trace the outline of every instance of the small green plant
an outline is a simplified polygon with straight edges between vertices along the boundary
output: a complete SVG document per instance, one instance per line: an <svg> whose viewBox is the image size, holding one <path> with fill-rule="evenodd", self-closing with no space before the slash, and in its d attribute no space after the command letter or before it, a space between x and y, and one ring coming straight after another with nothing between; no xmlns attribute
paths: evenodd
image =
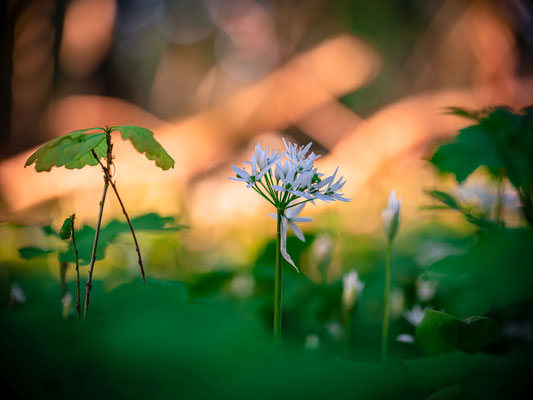
<svg viewBox="0 0 533 400"><path fill-rule="evenodd" d="M114 163L113 147L111 133L119 132L123 140L130 140L133 145L140 153L144 153L147 158L154 161L158 167L164 170L174 167L174 161L163 148L154 138L153 132L145 128L136 126L128 125L124 126L110 126L84 129L71 132L47 142L31 155L26 162L25 167L34 164L37 172L50 171L53 166L59 167L63 166L68 169L80 169L86 166L100 165L104 175L104 186L102 198L99 204L99 213L92 251L91 259L86 286L84 312L84 318L86 318L89 306L93 272L96 259L97 249L104 206L109 184L111 186L121 206L124 215L127 221L134 241L138 257L138 261L143 281L145 281L144 267L136 236L128 214L117 190L116 183L112 180Z"/></svg>

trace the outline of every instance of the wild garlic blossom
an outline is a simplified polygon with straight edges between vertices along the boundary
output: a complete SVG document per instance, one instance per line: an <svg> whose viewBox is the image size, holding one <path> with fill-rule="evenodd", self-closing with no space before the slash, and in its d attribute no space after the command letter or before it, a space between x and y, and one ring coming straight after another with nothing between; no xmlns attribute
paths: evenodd
<svg viewBox="0 0 533 400"><path fill-rule="evenodd" d="M255 148L250 161L242 168L230 165L237 177L230 177L230 179L244 182L275 207L281 215L281 252L284 258L297 269L286 249L286 239L289 227L300 240L304 241L304 236L296 222L310 222L310 218L296 217L302 210L305 203L320 200L327 202L340 201L347 202L351 200L345 197L341 190L345 183L342 176L337 179L338 167L333 175L326 177L314 167L314 160L321 157L312 152L308 155L312 142L303 147L283 140L286 149L282 152L263 147L258 143Z"/></svg>

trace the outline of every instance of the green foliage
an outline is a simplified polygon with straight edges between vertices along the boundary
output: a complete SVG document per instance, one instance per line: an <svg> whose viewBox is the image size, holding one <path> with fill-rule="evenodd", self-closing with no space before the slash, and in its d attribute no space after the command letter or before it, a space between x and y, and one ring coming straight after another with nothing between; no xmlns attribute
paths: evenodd
<svg viewBox="0 0 533 400"><path fill-rule="evenodd" d="M53 166L59 167L63 166L68 169L80 169L87 165L92 166L99 164L92 153L94 151L99 160L107 155L106 131L104 128L90 128L74 131L53 139L43 145L28 158L24 167L34 164L37 172L50 171ZM145 154L148 159L155 161L157 166L164 170L174 167L174 161L155 139L152 131L138 126L117 126L109 128L111 132L116 130L120 131L123 140L129 140L138 151ZM101 129L102 133L88 132Z"/></svg>
<svg viewBox="0 0 533 400"><path fill-rule="evenodd" d="M505 175L518 192L528 224L533 224L533 162L533 107L526 108L520 113L514 113L504 106L488 111L473 112L457 108L452 108L450 113L475 120L477 124L461 130L453 142L440 146L430 160L441 172L454 174L458 182L462 182L479 167L484 166L495 176Z"/></svg>
<svg viewBox="0 0 533 400"><path fill-rule="evenodd" d="M174 161L163 148L154 138L153 132L145 128L136 126L116 126L115 128L119 130L123 139L126 140L130 140L133 145L140 153L144 153L147 158L154 161L158 167L164 170L174 167Z"/></svg>
<svg viewBox="0 0 533 400"><path fill-rule="evenodd" d="M533 358L531 350L513 351L500 355L454 353L394 362L388 365L344 361L328 357L315 357L303 351L301 342L285 342L283 354L275 353L270 343L270 331L258 321L253 302L232 302L221 300L214 303L189 299L187 284L149 278L144 286L140 282L124 284L107 292L100 281L94 282L94 293L99 299L91 306L92 318L84 323L62 319L58 310L57 288L22 280L19 285L27 289L28 303L16 310L0 309L0 328L3 339L0 343L2 361L11 367L1 372L10 389L23 398L71 398L74 392L79 399L100 397L133 398L181 398L210 399L217 398L250 399L250 394L257 399L287 398L324 399L378 399L395 398L422 399L439 394L436 399L452 399L443 395L460 391L458 399L519 398L529 381Z"/></svg>
<svg viewBox="0 0 533 400"><path fill-rule="evenodd" d="M475 314L485 314L510 307L514 305L531 303L533 299L533 270L531 266L531 245L533 241L533 234L529 230L517 229L507 229L499 234L482 236L469 251L463 254L449 256L428 267L433 277L439 280L439 285L443 288L445 296L444 301L441 305L449 312L460 317L464 317Z"/></svg>
<svg viewBox="0 0 533 400"><path fill-rule="evenodd" d="M60 235L62 239L67 240L71 238L73 232L72 231L72 221L71 217L67 217L61 227L59 235Z"/></svg>
<svg viewBox="0 0 533 400"><path fill-rule="evenodd" d="M145 231L162 232L179 231L185 227L178 224L175 218L171 217L164 217L160 216L156 213L149 213L133 218L131 221L132 225L136 231ZM100 240L96 254L96 260L100 260L104 258L108 246L117 240L118 237L122 234L130 232L129 225L125 222L117 220L112 220L100 230ZM81 229L76 231L76 240L80 265L86 265L90 262L92 251L92 246L94 241L95 229L85 224ZM56 251L55 249L41 249L33 247L27 247L18 250L22 258L28 259L36 257ZM65 251L59 251L59 261L75 263L75 252L71 241ZM47 226L42 228L46 234L61 237L63 238L62 233L56 233L52 228ZM71 218L67 218L61 229L63 232L63 228Z"/></svg>
<svg viewBox="0 0 533 400"><path fill-rule="evenodd" d="M50 171L53 166L59 167L64 166L68 169L81 169L86 165L93 166L99 164L92 154L93 150L99 158L105 157L107 150L107 146L105 140L105 133L87 133L85 132L103 128L90 128L88 129L77 130L53 139L43 145L29 157L26 162L25 167L35 164L36 171L40 172L45 171Z"/></svg>
<svg viewBox="0 0 533 400"><path fill-rule="evenodd" d="M445 352L452 352L458 350L470 353L477 352L498 338L498 325L496 321L490 318L475 316L462 320L443 312L432 310L427 310L423 320L418 326L416 330L416 338L428 354L436 355Z"/></svg>
<svg viewBox="0 0 533 400"><path fill-rule="evenodd" d="M479 125L475 125L462 130L452 143L445 144L440 147L430 160L441 172L450 173L454 174L458 182L463 182L473 172L481 166L486 166L491 171L497 171L502 168L502 164L485 130L485 128Z"/></svg>

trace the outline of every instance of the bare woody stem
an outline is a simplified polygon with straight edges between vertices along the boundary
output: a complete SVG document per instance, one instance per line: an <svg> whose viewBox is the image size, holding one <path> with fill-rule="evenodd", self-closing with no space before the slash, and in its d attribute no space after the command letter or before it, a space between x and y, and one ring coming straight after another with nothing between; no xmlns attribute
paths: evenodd
<svg viewBox="0 0 533 400"><path fill-rule="evenodd" d="M71 218L72 232L72 240L75 257L76 265L76 282L77 286L76 305L76 309L78 316L79 319L81 319L80 292L80 287L79 264L79 260L78 253L76 245L75 236L75 226L74 222L75 218L75 214L72 214L70 218Z"/></svg>
<svg viewBox="0 0 533 400"><path fill-rule="evenodd" d="M110 183L115 194L121 206L124 215L127 221L135 244L136 250L138 257L138 262L142 277L144 283L145 281L145 275L143 263L141 254L137 239L134 230L127 212L123 203L118 193L115 182L112 181L109 169L104 166L97 157L93 150L93 155L98 161L105 173L109 182Z"/></svg>
<svg viewBox="0 0 533 400"><path fill-rule="evenodd" d="M86 285L86 289L84 311L84 319L86 319L90 300L90 294L92 287L92 276L96 259L96 254L99 235L100 231L103 212L107 191L109 184L109 178L106 173L104 176L104 188L102 198L100 202L100 206L98 219L92 252L90 265L88 275L88 279ZM108 169L112 162L112 149L110 133L112 131L107 127L105 133L106 134L107 152L106 162Z"/></svg>
<svg viewBox="0 0 533 400"><path fill-rule="evenodd" d="M108 180L106 176L102 198L100 202L100 207L99 214L95 236L93 246L90 265L88 273L88 279L86 285L86 289L84 311L84 319L86 319L90 300L90 294L92 287L92 278L94 266L96 259L96 254L99 235L101 226L101 222L108 186Z"/></svg>

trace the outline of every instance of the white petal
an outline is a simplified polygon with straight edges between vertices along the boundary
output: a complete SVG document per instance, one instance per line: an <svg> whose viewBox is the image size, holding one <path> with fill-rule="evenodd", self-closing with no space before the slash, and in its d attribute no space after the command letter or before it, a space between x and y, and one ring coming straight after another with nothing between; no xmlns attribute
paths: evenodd
<svg viewBox="0 0 533 400"><path fill-rule="evenodd" d="M305 238L302 231L301 230L293 221L289 221L290 226L293 232L297 238L303 242L305 242Z"/></svg>
<svg viewBox="0 0 533 400"><path fill-rule="evenodd" d="M281 240L280 247L281 253L284 259L288 262L299 272L298 268L296 266L287 251L286 246L287 235L288 227L288 222L285 217L282 219L281 228Z"/></svg>

